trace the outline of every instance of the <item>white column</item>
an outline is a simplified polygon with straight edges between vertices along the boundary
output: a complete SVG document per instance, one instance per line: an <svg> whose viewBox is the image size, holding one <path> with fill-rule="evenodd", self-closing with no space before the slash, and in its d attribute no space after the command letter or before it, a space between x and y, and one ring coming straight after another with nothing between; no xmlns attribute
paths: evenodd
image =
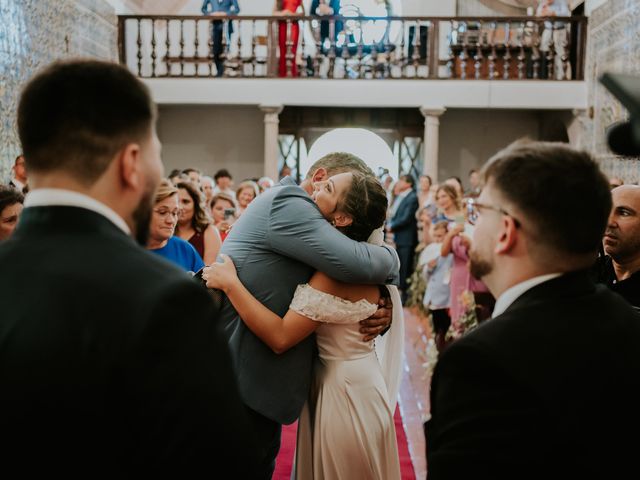
<svg viewBox="0 0 640 480"><path fill-rule="evenodd" d="M438 172L439 131L440 122L439 117L447 110L443 107L437 108L424 106L419 109L425 118L424 128L423 151L424 156L423 173L430 176L434 182L437 182Z"/></svg>
<svg viewBox="0 0 640 480"><path fill-rule="evenodd" d="M265 113L264 122L264 175L269 177L277 182L279 177L278 166L279 149L278 145L279 125L279 115L283 109L283 105L260 105L260 109Z"/></svg>

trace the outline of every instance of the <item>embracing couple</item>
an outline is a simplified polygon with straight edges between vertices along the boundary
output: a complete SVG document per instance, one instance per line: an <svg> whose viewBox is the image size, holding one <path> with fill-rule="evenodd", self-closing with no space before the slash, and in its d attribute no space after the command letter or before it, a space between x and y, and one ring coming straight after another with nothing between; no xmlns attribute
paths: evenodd
<svg viewBox="0 0 640 480"><path fill-rule="evenodd" d="M396 287L386 285L396 278L399 266L396 252L382 244L382 229L387 207L386 194L372 172L358 157L344 153L333 153L317 161L299 187L288 177L256 199L236 224L222 247L223 261L206 268L203 275L209 287L222 289L226 294L220 317L230 345L240 391L262 456L261 478L272 478L283 425L299 420L294 476L299 479L341 478L400 479L400 472L393 418L401 373L403 334L402 308Z"/></svg>

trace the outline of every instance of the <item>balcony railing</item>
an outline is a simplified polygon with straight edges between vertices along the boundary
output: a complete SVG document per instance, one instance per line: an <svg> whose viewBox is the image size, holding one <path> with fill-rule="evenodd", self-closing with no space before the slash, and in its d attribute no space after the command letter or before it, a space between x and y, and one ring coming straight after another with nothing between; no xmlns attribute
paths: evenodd
<svg viewBox="0 0 640 480"><path fill-rule="evenodd" d="M531 79L564 80L583 79L587 26L587 17L391 17L245 16L225 17L199 16L119 16L119 60L143 78L211 77L366 79L493 79L516 80Z"/></svg>

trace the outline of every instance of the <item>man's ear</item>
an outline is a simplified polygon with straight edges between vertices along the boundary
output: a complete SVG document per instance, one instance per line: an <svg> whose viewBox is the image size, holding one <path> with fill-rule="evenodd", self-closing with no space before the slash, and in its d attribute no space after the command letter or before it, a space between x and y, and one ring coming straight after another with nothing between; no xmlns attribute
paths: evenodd
<svg viewBox="0 0 640 480"><path fill-rule="evenodd" d="M144 179L142 174L141 155L140 145L131 142L123 147L116 156L115 161L117 165L117 170L119 174L120 180L125 188L134 189L139 189L143 187Z"/></svg>
<svg viewBox="0 0 640 480"><path fill-rule="evenodd" d="M328 173L326 169L322 167L320 167L313 173L312 177L312 181L313 183L327 180L329 178Z"/></svg>
<svg viewBox="0 0 640 480"><path fill-rule="evenodd" d="M334 215L332 224L333 223L335 227L345 227L351 225L353 222L353 218L350 216L346 214L339 212Z"/></svg>
<svg viewBox="0 0 640 480"><path fill-rule="evenodd" d="M502 221L499 236L496 243L495 253L505 254L513 250L517 244L520 233L514 219L508 215L504 215Z"/></svg>

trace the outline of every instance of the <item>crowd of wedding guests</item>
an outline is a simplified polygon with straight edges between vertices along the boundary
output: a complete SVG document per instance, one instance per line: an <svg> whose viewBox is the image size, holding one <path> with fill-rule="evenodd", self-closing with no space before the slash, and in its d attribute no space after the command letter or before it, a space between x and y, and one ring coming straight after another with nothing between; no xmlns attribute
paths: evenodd
<svg viewBox="0 0 640 480"><path fill-rule="evenodd" d="M387 241L395 247L401 263L399 282L403 303L428 317L438 351L470 328L490 317L495 300L482 282L469 275L468 258L477 212L473 203L481 191L481 176L477 169L468 172L467 189L459 177L453 176L435 184L429 175L401 175L397 181L384 172L380 179L387 193L389 205L386 225ZM156 192L153 214L150 224L149 250L168 259L187 271L193 272L216 261L221 245L235 222L257 196L276 183L268 177L245 179L235 187L233 177L227 169L220 169L212 176L204 175L198 168L173 169ZM640 262L640 245L632 241L639 230L629 218L629 211L640 212L640 190L617 177L611 177L609 181L614 200L623 199L628 203L615 207L603 246L594 268L594 276L640 308L639 280ZM8 238L17 225L29 187L24 155L15 158L10 181L6 186L0 186L0 240ZM288 174L283 168L281 175ZM623 259L617 251L622 250Z"/></svg>
<svg viewBox="0 0 640 480"><path fill-rule="evenodd" d="M384 373L377 370L393 356L377 355L372 341L383 338L382 345L403 321L393 285L384 296L379 286L394 283L397 270L405 306L417 302L431 317L440 353L431 388L431 420L425 425L429 478L621 478L633 465L635 444L626 439L640 428L639 296L640 240L640 187L605 177L590 155L557 143L519 142L498 152L480 172L470 171L467 190L455 176L436 185L429 176L375 177L362 159L340 152L319 160L299 186L288 176L277 189L269 178L247 179L234 188L232 174L222 169L209 178L193 167L163 175L155 127L155 109L147 90L125 67L101 62L75 61L53 65L31 80L20 97L18 127L25 154L15 158L10 185L0 187L0 290L7 300L0 321L0 424L6 472L19 468L22 476L65 471L67 478L178 477L231 468L237 478L270 478L279 447L281 426L310 415L306 463L298 478L324 478L323 469L331 466L357 474L325 478L358 478L357 471L388 471L378 478L400 478L392 419L397 395L385 399L391 381L399 384L401 361ZM194 274L207 264L207 287L222 270L233 273L221 311L214 293L159 256ZM329 396L306 403L312 391L325 385ZM307 280L316 293L288 294ZM382 224L398 255L383 243ZM366 289L367 295L340 296L349 290ZM364 368L353 368L365 355L373 361ZM351 316L355 306L364 310L355 322ZM222 243L230 256L218 261ZM258 240L263 262L254 260ZM255 324L250 336L244 315ZM261 328L266 317L274 328ZM341 328L320 330L333 322ZM331 284L331 294L317 289Z"/></svg>

